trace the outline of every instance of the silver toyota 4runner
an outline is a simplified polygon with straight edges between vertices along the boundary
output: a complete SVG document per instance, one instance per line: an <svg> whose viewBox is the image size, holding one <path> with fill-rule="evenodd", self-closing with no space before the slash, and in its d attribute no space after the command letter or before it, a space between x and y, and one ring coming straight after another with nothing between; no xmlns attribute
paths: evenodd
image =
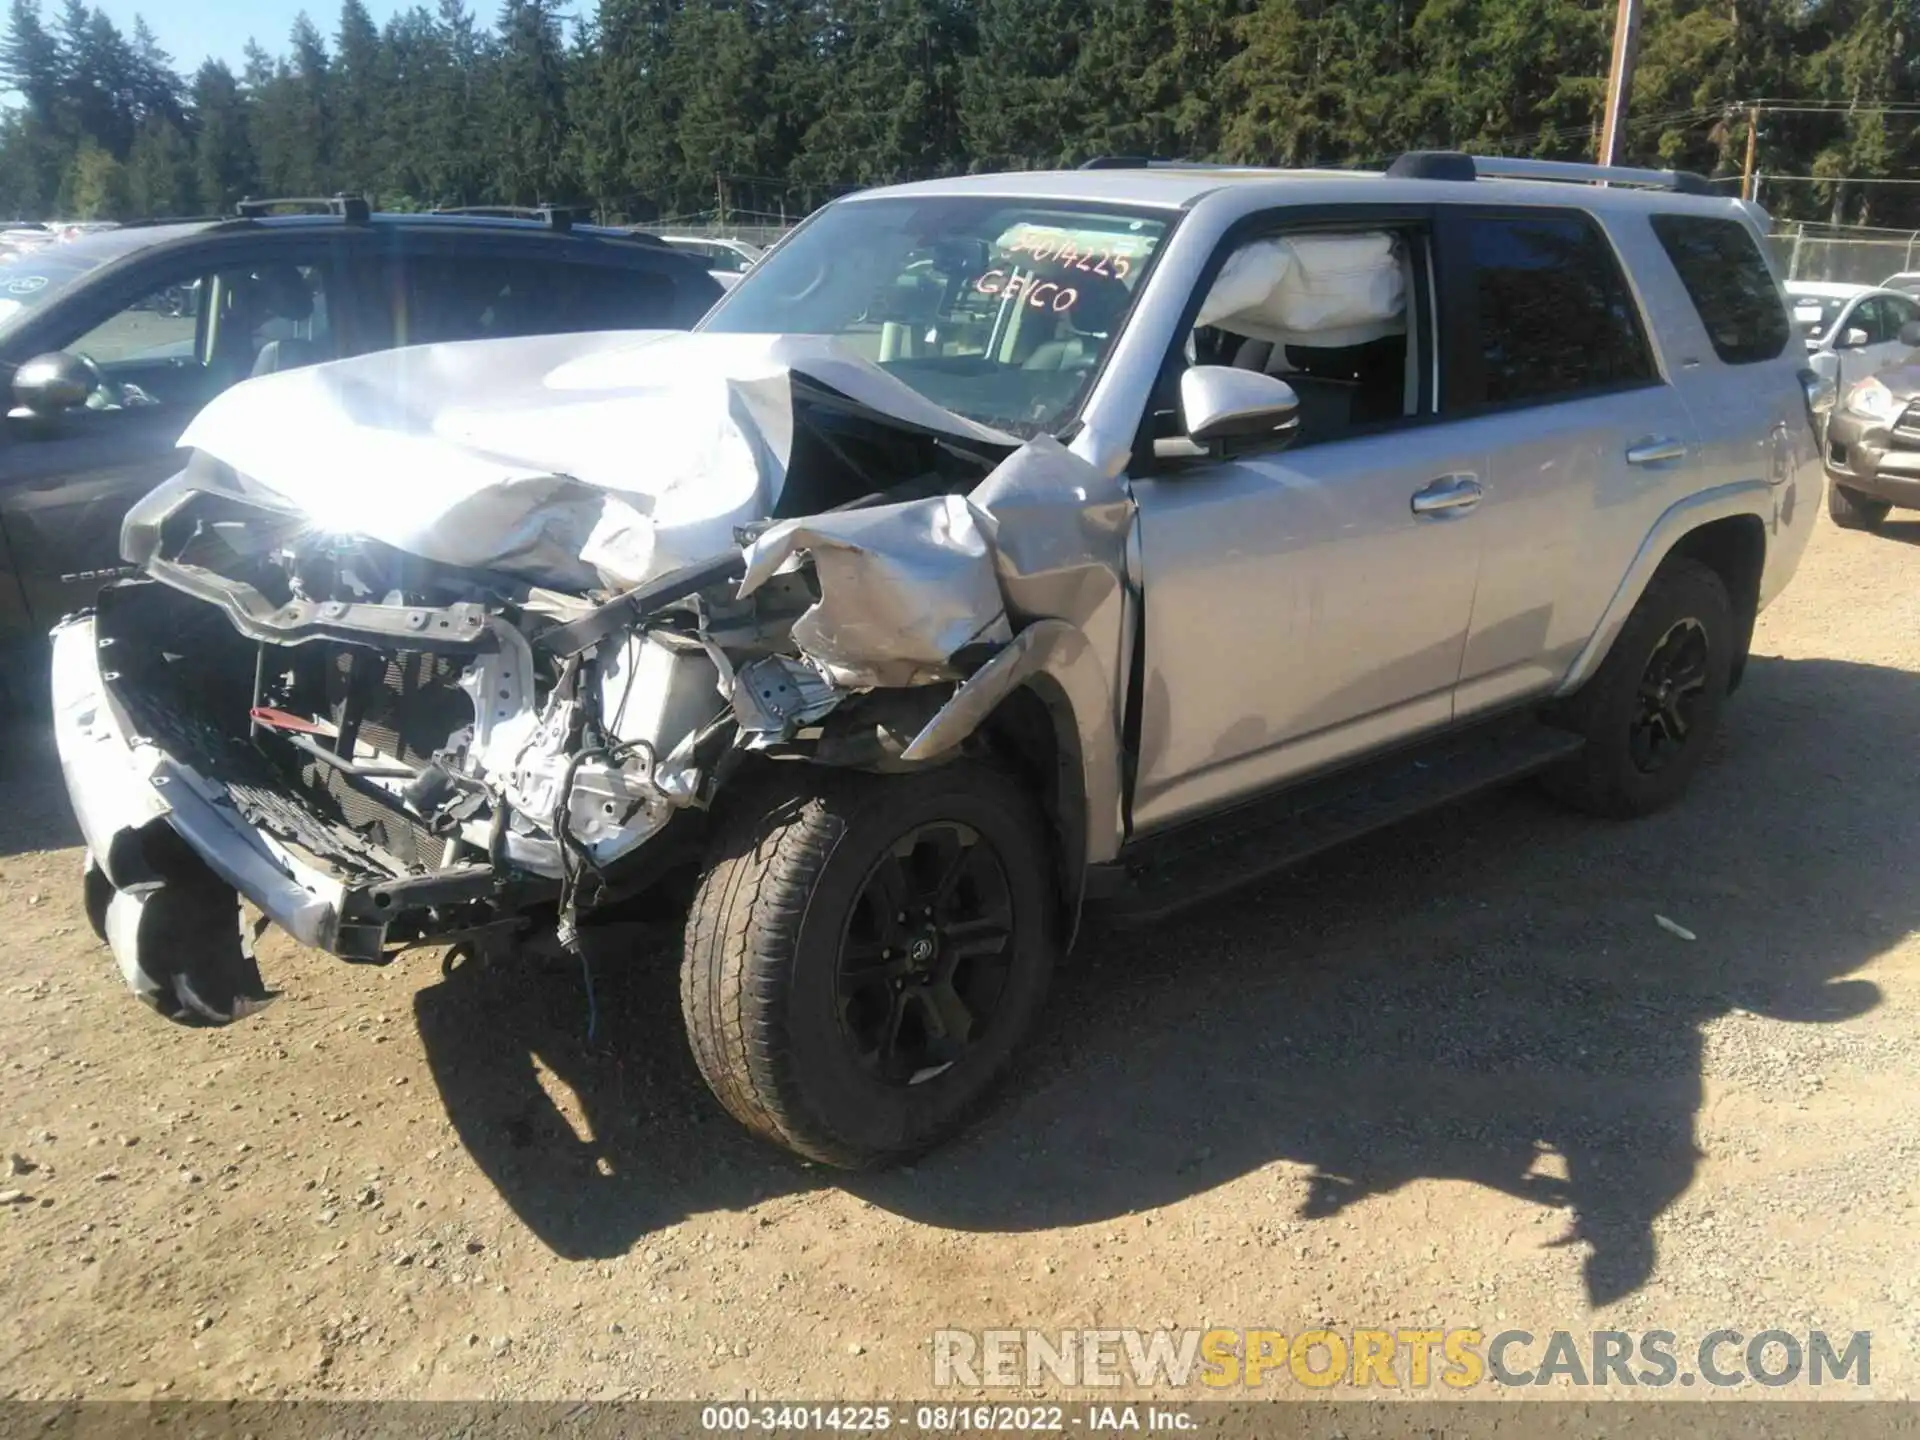
<svg viewBox="0 0 1920 1440"><path fill-rule="evenodd" d="M1529 772L1583 810L1637 816L1675 799L1699 767L1745 660L1756 613L1788 582L1815 520L1820 472L1812 421L1833 395L1805 370L1752 207L1710 195L1696 177L1419 153L1380 174L1254 171L1112 160L1067 173L975 176L878 190L833 203L794 231L690 334L579 335L420 347L256 379L221 396L188 429L188 466L131 513L121 544L145 578L115 584L56 632L53 684L61 764L88 845L87 905L133 990L175 1019L228 1022L267 1001L239 897L310 946L368 963L423 945L564 946L604 965L623 902L691 891L682 962L683 1015L697 1063L725 1108L764 1137L835 1166L889 1161L952 1133L1013 1057L1085 915L1157 916L1405 814Z"/></svg>

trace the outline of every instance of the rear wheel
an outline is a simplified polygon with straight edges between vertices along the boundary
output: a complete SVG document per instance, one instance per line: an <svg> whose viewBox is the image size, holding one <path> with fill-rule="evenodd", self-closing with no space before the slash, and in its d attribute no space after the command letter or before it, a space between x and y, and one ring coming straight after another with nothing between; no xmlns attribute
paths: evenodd
<svg viewBox="0 0 1920 1440"><path fill-rule="evenodd" d="M748 1128L808 1158L851 1169L908 1157L957 1131L1000 1078L1039 1010L1053 966L1053 894L1043 820L1030 795L1007 775L985 765L957 763L918 773L884 777L787 766L795 773L740 797L721 828L688 923L682 973L683 1013L695 1059L715 1097Z"/></svg>
<svg viewBox="0 0 1920 1440"><path fill-rule="evenodd" d="M1550 793L1579 809L1624 819L1648 813L1676 800L1703 762L1726 700L1737 643L1735 615L1723 582L1712 568L1691 559L1672 559L1662 565L1639 600L1598 671L1555 718L1587 738L1582 750L1542 777Z"/></svg>
<svg viewBox="0 0 1920 1440"><path fill-rule="evenodd" d="M1843 529L1873 531L1878 529L1891 509L1890 503L1867 496L1858 491L1830 480L1828 488L1828 509L1830 517L1838 527Z"/></svg>

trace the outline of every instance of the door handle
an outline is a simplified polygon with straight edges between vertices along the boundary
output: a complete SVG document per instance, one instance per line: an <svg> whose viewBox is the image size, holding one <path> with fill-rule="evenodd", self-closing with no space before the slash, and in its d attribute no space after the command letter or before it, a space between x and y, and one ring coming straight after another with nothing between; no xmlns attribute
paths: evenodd
<svg viewBox="0 0 1920 1440"><path fill-rule="evenodd" d="M1666 438L1650 437L1637 442L1626 450L1625 459L1630 465L1643 466L1682 459L1686 456L1688 448L1684 442Z"/></svg>
<svg viewBox="0 0 1920 1440"><path fill-rule="evenodd" d="M1433 514L1467 509L1477 504L1485 492L1474 477L1467 475L1449 475L1440 477L1414 493L1411 498L1411 508L1415 515Z"/></svg>

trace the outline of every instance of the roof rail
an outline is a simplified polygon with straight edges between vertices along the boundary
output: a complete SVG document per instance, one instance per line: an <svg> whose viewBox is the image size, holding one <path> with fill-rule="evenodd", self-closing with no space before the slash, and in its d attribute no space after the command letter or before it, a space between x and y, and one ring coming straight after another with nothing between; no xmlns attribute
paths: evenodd
<svg viewBox="0 0 1920 1440"><path fill-rule="evenodd" d="M235 208L239 218L252 219L264 218L279 209L296 208L319 211L342 219L351 224L365 224L371 216L371 205L364 196L340 193L330 197L282 197L255 199L250 197L241 200Z"/></svg>
<svg viewBox="0 0 1920 1440"><path fill-rule="evenodd" d="M1692 172L1625 167L1525 158L1473 156L1451 151L1411 151L1400 156L1388 166L1388 176L1459 181L1479 178L1532 180L1567 183L1605 184L1670 190L1681 194L1716 195L1707 178Z"/></svg>
<svg viewBox="0 0 1920 1440"><path fill-rule="evenodd" d="M562 206L543 203L535 206L499 205L484 205L436 207L431 214L488 218L537 220L558 231L567 231L576 224L592 222L592 212L589 206Z"/></svg>
<svg viewBox="0 0 1920 1440"><path fill-rule="evenodd" d="M1105 155L1089 158L1076 168L1083 170L1135 169L1148 168L1209 169L1260 168L1254 167L1238 167L1217 162L1206 162L1175 158L1123 155Z"/></svg>
<svg viewBox="0 0 1920 1440"><path fill-rule="evenodd" d="M122 229L147 228L183 224L217 223L231 220L236 217L229 214L199 214L190 215L147 217L121 222L115 228Z"/></svg>

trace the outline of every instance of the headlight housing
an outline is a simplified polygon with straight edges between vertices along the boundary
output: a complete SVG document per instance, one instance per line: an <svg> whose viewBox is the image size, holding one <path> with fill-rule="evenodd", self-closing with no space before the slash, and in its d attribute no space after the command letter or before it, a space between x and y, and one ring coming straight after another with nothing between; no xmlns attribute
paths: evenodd
<svg viewBox="0 0 1920 1440"><path fill-rule="evenodd" d="M1871 420L1883 422L1892 420L1902 407L1888 387L1876 377L1868 377L1855 385L1847 394L1846 409L1854 415Z"/></svg>

